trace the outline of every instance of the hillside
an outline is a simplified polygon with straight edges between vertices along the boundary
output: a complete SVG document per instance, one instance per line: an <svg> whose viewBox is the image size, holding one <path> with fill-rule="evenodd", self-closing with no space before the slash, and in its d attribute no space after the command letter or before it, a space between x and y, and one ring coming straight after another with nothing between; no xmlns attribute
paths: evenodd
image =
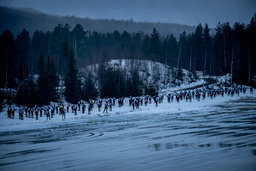
<svg viewBox="0 0 256 171"><path fill-rule="evenodd" d="M182 84L189 84L195 81L195 76L190 72L184 69L178 70L180 72L177 72L177 68L162 64L158 62L156 62L145 60L138 60L122 59L120 60L112 60L108 62L104 63L107 69L108 68L114 68L114 70L119 70L123 71L125 76L129 78L130 78L134 69L137 69L139 73L139 76L144 85L146 85L153 84L155 88L160 89L168 88L181 85ZM95 65L90 65L80 70L83 74L87 75L88 73L92 73L96 81L97 86L99 78L98 74L99 66L101 64L93 64ZM176 78L176 74L178 74L177 79Z"/></svg>
<svg viewBox="0 0 256 171"><path fill-rule="evenodd" d="M45 32L48 31L52 31L55 26L59 24L64 24L68 23L72 28L77 24L80 24L87 30L95 31L104 33L108 32L112 32L115 30L122 32L125 30L131 33L142 31L145 33L151 33L155 26L162 35L166 35L171 33L177 37L184 31L190 33L195 30L195 26L182 25L178 24L166 23L156 23L140 22L128 21L109 19L101 19L95 20L88 18L80 18L72 16L67 16L63 17L45 14L35 10L25 8L19 9L3 7L0 7L0 33L6 30L10 30L14 35L15 37L25 28L32 35L35 30L41 30Z"/></svg>

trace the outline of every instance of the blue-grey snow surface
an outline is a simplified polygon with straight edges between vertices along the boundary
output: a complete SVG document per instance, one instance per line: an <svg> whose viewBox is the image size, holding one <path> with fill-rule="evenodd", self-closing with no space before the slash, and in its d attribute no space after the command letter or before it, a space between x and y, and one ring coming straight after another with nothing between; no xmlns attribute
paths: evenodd
<svg viewBox="0 0 256 171"><path fill-rule="evenodd" d="M153 103L147 106L142 106L140 110L130 110L127 103L125 105L129 112L124 113L116 106L112 109L121 112L114 112L107 114L95 114L94 117L79 117L83 114L78 113L78 117L69 118L62 122L59 118L54 121L45 122L45 118L40 121L31 123L26 122L27 118L14 124L9 123L9 125L2 124L0 128L0 171L35 170L126 170L208 170L226 170L256 170L256 95L250 96L241 95L241 97L230 98L226 97L217 97L214 99L209 99L198 101L194 100L190 103L183 100L178 104L175 102L169 104L166 99L156 108ZM191 106L189 111L186 106ZM209 105L199 106L205 103ZM225 101L220 101L225 98Z"/></svg>

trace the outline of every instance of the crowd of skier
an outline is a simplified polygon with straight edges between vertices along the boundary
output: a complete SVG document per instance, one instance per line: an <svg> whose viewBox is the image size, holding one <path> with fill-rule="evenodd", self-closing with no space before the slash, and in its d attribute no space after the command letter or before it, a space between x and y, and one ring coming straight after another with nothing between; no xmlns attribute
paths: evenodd
<svg viewBox="0 0 256 171"><path fill-rule="evenodd" d="M34 107L30 107L24 106L17 109L9 105L7 109L7 116L12 119L16 118L14 113L18 111L19 119L23 120L24 117L29 118L34 118L34 116L37 121L40 117L46 116L46 120L50 120L56 115L62 116L62 119L66 119L66 113L72 113L77 116L78 111L83 114L85 114L86 106L85 102L78 102L78 104L67 104L65 107L64 104L60 104L49 106L40 106L35 105ZM210 98L213 99L217 96L222 96L227 95L232 97L235 95L239 96L240 93L246 93L247 89L246 87L236 87L238 88L202 89L178 91L171 93L167 93L167 103L173 103L175 100L178 104L181 100L185 100L187 102L192 102L193 99L198 101L203 100L206 98ZM143 105L148 106L146 105L154 103L156 107L161 103L163 103L164 99L164 95L153 96L147 95L143 97L135 97L129 96L129 106L134 110L139 109ZM98 112L101 112L101 108L103 107L103 113L108 113L108 109L111 112L117 101L119 107L124 106L124 97L118 99L114 98L104 99L106 100L98 99L97 104ZM87 105L88 115L92 114L94 108L95 102L94 100L90 99ZM250 87L250 93L253 93L253 87Z"/></svg>

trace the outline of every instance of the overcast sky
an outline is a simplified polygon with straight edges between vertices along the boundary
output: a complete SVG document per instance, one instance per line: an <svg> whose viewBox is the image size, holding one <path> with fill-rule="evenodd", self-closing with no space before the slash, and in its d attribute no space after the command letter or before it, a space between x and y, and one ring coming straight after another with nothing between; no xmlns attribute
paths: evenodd
<svg viewBox="0 0 256 171"><path fill-rule="evenodd" d="M95 19L121 19L128 20L132 18L134 21L161 22L185 24L194 26L195 25L208 23L209 27L215 27L219 21L222 23L229 21L232 26L236 22L248 24L253 16L256 12L256 0L0 0L0 4L1 6L34 8L45 13L60 15L64 16L67 15L71 15L79 17L87 17Z"/></svg>

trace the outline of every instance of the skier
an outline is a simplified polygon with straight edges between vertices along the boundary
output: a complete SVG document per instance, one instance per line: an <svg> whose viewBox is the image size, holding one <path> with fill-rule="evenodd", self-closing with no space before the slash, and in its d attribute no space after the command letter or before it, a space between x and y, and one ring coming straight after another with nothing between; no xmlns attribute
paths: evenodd
<svg viewBox="0 0 256 171"><path fill-rule="evenodd" d="M69 105L68 103L67 108L67 112L69 112L70 103Z"/></svg>
<svg viewBox="0 0 256 171"><path fill-rule="evenodd" d="M100 109L102 105L102 102L101 104L99 100L97 107L98 105L98 110L100 113Z"/></svg>
<svg viewBox="0 0 256 171"><path fill-rule="evenodd" d="M139 98L137 97L135 101L136 110L137 109L139 109Z"/></svg>
<svg viewBox="0 0 256 171"><path fill-rule="evenodd" d="M28 113L30 119L30 115L31 113L30 108L28 108Z"/></svg>
<svg viewBox="0 0 256 171"><path fill-rule="evenodd" d="M11 106L9 105L7 110L7 114L8 118L11 118L11 114L12 110Z"/></svg>
<svg viewBox="0 0 256 171"><path fill-rule="evenodd" d="M77 106L75 104L74 109L74 115L77 115Z"/></svg>
<svg viewBox="0 0 256 171"><path fill-rule="evenodd" d="M179 102L179 95L177 93L176 98L178 104Z"/></svg>
<svg viewBox="0 0 256 171"><path fill-rule="evenodd" d="M148 101L146 96L145 98L145 106L147 106Z"/></svg>
<svg viewBox="0 0 256 171"><path fill-rule="evenodd" d="M91 102L88 106L88 115L90 115L92 110L92 104Z"/></svg>
<svg viewBox="0 0 256 171"><path fill-rule="evenodd" d="M41 106L40 108L40 117L42 117L42 112L43 108Z"/></svg>
<svg viewBox="0 0 256 171"><path fill-rule="evenodd" d="M35 109L36 120L38 120L38 108Z"/></svg>
<svg viewBox="0 0 256 171"><path fill-rule="evenodd" d="M85 111L85 105L86 104L82 103L82 112L84 115Z"/></svg>
<svg viewBox="0 0 256 171"><path fill-rule="evenodd" d="M43 106L44 114L45 115L47 115L47 113L46 113L48 108L45 106L44 108Z"/></svg>
<svg viewBox="0 0 256 171"><path fill-rule="evenodd" d="M185 96L186 102L188 102L189 98L188 96L189 95Z"/></svg>
<svg viewBox="0 0 256 171"><path fill-rule="evenodd" d="M50 115L50 111L49 113L50 108L50 106L46 111L47 121L49 117L49 120L51 120Z"/></svg>
<svg viewBox="0 0 256 171"><path fill-rule="evenodd" d="M170 103L170 97L171 99L170 92L167 96L168 100L168 103Z"/></svg>
<svg viewBox="0 0 256 171"><path fill-rule="evenodd" d="M34 108L30 108L30 111L33 119L34 113Z"/></svg>
<svg viewBox="0 0 256 171"><path fill-rule="evenodd" d="M243 89L243 93L246 94L246 87L241 88Z"/></svg>
<svg viewBox="0 0 256 171"><path fill-rule="evenodd" d="M72 109L72 113L74 113L74 105L72 105L71 108Z"/></svg>
<svg viewBox="0 0 256 171"><path fill-rule="evenodd" d="M121 101L121 106L125 105L124 104L124 98L122 96Z"/></svg>
<svg viewBox="0 0 256 171"><path fill-rule="evenodd" d="M134 109L135 106L135 100L133 99L131 103L134 111L135 107Z"/></svg>
<svg viewBox="0 0 256 171"><path fill-rule="evenodd" d="M66 119L66 113L65 115L66 112L64 108L63 107L62 114L62 119Z"/></svg>
<svg viewBox="0 0 256 171"><path fill-rule="evenodd" d="M174 96L172 94L171 98L171 102L173 102Z"/></svg>
<svg viewBox="0 0 256 171"><path fill-rule="evenodd" d="M154 98L155 102L155 106L158 107L159 97L156 97Z"/></svg>
<svg viewBox="0 0 256 171"><path fill-rule="evenodd" d="M231 97L235 96L234 95L234 89L232 89L231 92Z"/></svg>
<svg viewBox="0 0 256 171"><path fill-rule="evenodd" d="M113 101L113 106L115 106L115 104L116 98L114 96Z"/></svg>
<svg viewBox="0 0 256 171"><path fill-rule="evenodd" d="M132 102L132 97L130 95L129 102L129 106L131 106ZM120 102L119 105L120 107Z"/></svg>
<svg viewBox="0 0 256 171"><path fill-rule="evenodd" d="M81 102L79 100L78 105L78 110L80 111Z"/></svg>
<svg viewBox="0 0 256 171"><path fill-rule="evenodd" d="M105 105L103 112L104 114L105 110L107 114L108 113L107 108L108 110L108 102L106 100Z"/></svg>
<svg viewBox="0 0 256 171"><path fill-rule="evenodd" d="M15 108L13 106L11 113L12 111L11 116L11 118L14 119L15 113Z"/></svg>
<svg viewBox="0 0 256 171"><path fill-rule="evenodd" d="M28 109L27 105L26 107L25 105L25 117L27 117Z"/></svg>
<svg viewBox="0 0 256 171"><path fill-rule="evenodd" d="M112 100L110 100L109 103L109 110L112 111Z"/></svg>
<svg viewBox="0 0 256 171"><path fill-rule="evenodd" d="M221 94L223 98L224 96L224 91L225 90L221 89Z"/></svg>
<svg viewBox="0 0 256 171"><path fill-rule="evenodd" d="M191 93L188 93L189 101L192 102L192 97Z"/></svg>
<svg viewBox="0 0 256 171"><path fill-rule="evenodd" d="M61 115L63 114L64 106L61 104L60 103L59 112Z"/></svg>
<svg viewBox="0 0 256 171"><path fill-rule="evenodd" d="M123 103L123 102L122 98L120 98L118 99L119 107L122 107Z"/></svg>
<svg viewBox="0 0 256 171"><path fill-rule="evenodd" d="M54 106L52 106L51 111L51 118L53 118L54 112Z"/></svg>
<svg viewBox="0 0 256 171"><path fill-rule="evenodd" d="M22 108L19 108L19 119L23 120L23 118L24 112Z"/></svg>
<svg viewBox="0 0 256 171"><path fill-rule="evenodd" d="M204 90L202 95L203 99L204 100L205 100L206 94Z"/></svg>
<svg viewBox="0 0 256 171"><path fill-rule="evenodd" d="M56 114L58 114L58 110L59 108L58 103L55 108L56 110Z"/></svg>

